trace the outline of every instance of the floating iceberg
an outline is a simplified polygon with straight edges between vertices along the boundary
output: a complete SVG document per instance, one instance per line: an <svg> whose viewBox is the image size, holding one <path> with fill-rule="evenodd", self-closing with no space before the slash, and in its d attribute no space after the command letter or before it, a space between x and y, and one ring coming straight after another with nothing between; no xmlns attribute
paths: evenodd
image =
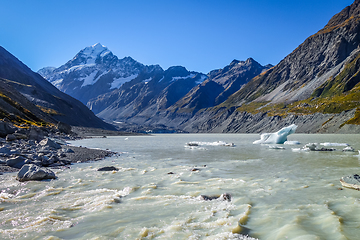
<svg viewBox="0 0 360 240"><path fill-rule="evenodd" d="M264 133L259 137L262 139L254 141L253 144L284 144L285 141L287 141L287 136L295 132L297 127L295 124L293 124L291 125L283 128L277 132L273 133Z"/></svg>

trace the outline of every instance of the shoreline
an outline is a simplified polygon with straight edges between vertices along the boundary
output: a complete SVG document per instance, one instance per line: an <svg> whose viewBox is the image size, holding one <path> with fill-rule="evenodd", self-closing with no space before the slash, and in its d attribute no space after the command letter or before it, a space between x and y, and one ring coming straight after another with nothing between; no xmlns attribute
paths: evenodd
<svg viewBox="0 0 360 240"><path fill-rule="evenodd" d="M79 140L89 138L112 136L135 136L148 135L146 134L122 132L101 129L81 127L76 127L72 126L71 133L66 134L60 132L50 133L42 137L41 139L33 140L22 138L9 141L4 138L0 138L0 171L0 175L8 173L18 172L21 167L8 166L7 161L16 158L23 158L23 162L21 164L33 163L40 166L48 168L54 168L65 167L76 163L80 163L103 160L107 157L110 157L118 153L107 150L89 148L80 146L80 147L65 144L56 144L61 142L65 142L71 140ZM41 146L40 142L45 139L49 139L57 145L56 149L50 146ZM6 151L1 151L4 148L8 153L3 153Z"/></svg>

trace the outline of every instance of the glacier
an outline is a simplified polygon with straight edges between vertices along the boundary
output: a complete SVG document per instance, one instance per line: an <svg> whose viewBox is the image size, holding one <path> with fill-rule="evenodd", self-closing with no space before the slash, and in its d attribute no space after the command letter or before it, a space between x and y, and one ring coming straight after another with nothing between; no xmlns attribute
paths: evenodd
<svg viewBox="0 0 360 240"><path fill-rule="evenodd" d="M252 143L254 144L284 144L285 141L287 141L287 136L295 132L297 128L297 125L293 124L292 125L285 127L274 133L264 133L260 135L260 140L257 140Z"/></svg>

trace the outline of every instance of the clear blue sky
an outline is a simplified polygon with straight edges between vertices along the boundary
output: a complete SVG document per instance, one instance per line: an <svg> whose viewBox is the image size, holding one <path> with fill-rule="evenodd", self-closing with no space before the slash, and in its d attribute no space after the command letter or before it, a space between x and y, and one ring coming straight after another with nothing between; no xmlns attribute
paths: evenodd
<svg viewBox="0 0 360 240"><path fill-rule="evenodd" d="M96 1L88 0L5 0L1 2L0 23L0 44L10 52L35 71L46 66L58 67L74 57L81 49L99 42L107 47L120 58L129 56L146 65L158 64L165 69L178 64L184 66L189 70L207 73L211 70L225 67L234 59L243 60L251 57L263 65L270 63L275 65L290 53L308 37L324 27L332 16L351 4L353 0L217 0L100 0Z"/></svg>

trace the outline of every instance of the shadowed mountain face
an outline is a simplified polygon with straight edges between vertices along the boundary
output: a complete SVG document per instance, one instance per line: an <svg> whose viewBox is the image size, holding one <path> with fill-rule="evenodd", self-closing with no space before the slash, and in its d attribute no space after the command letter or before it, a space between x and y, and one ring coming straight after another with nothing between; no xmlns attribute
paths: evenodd
<svg viewBox="0 0 360 240"><path fill-rule="evenodd" d="M245 61L234 60L228 65L225 68L211 71L208 75L208 79L195 87L185 96L168 109L172 111L189 112L196 112L201 109L212 107L222 103L232 94L248 83L251 79L273 66L271 65L263 66L251 58L250 58Z"/></svg>
<svg viewBox="0 0 360 240"><path fill-rule="evenodd" d="M89 102L91 108L99 104L106 103L104 109L98 114L100 117L117 121L122 121L126 119L131 122L135 118L138 124L142 124L140 119L147 120L145 119L151 118L159 112L164 111L171 106L188 93L191 89L204 81L207 77L203 74L195 72L191 72L180 66L174 66L176 67L171 67L165 71L159 71L151 73L151 75L145 76L140 79L147 78L147 81L140 81L136 79L124 85L118 89L108 94L103 95Z"/></svg>
<svg viewBox="0 0 360 240"><path fill-rule="evenodd" d="M21 102L25 109L28 107L28 111L37 115L45 121L60 121L71 125L80 126L106 128L112 128L112 126L108 125L98 118L85 106L77 100L60 91L38 74L34 72L3 48L0 47L0 83L4 92L13 90L11 97L15 102ZM51 117L46 115L45 113L38 112L39 109L33 109L35 104L46 112L51 113ZM22 98L26 96L26 100Z"/></svg>

